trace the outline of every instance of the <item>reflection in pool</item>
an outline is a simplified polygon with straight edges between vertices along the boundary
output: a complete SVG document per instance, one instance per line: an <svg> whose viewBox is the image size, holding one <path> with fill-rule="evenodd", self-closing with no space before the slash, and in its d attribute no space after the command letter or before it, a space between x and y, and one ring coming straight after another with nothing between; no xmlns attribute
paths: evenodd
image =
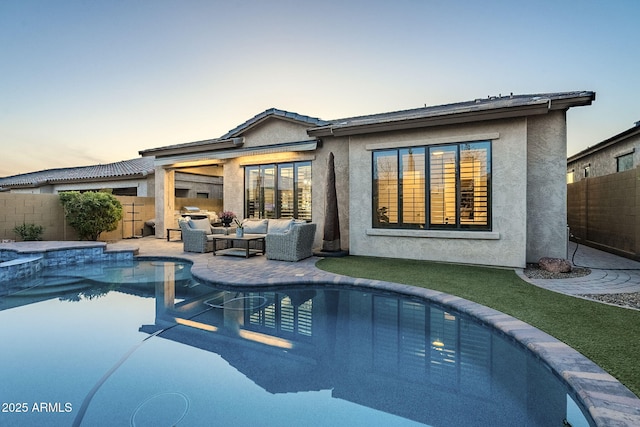
<svg viewBox="0 0 640 427"><path fill-rule="evenodd" d="M63 271L49 270L38 280L0 287L0 336L5 350L0 354L2 402L26 403L27 412L0 412L1 425L210 425L384 425L479 426L496 425L561 426L566 418L574 426L589 425L573 403L561 382L540 362L507 339L463 315L413 298L361 288L312 287L226 290L192 280L187 264L156 260L117 265L91 265Z"/></svg>

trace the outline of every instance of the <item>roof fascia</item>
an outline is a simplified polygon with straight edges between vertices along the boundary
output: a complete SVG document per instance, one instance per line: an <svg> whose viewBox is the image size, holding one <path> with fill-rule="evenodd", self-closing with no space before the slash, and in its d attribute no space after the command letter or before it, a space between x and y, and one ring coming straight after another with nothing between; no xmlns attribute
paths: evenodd
<svg viewBox="0 0 640 427"><path fill-rule="evenodd" d="M189 154L195 154L203 152L209 152L241 147L244 143L244 138L230 138L223 140L212 140L200 141L197 143L191 143L175 146L163 147L141 151L138 153L143 157L147 156L164 157Z"/></svg>
<svg viewBox="0 0 640 427"><path fill-rule="evenodd" d="M172 167L180 163L182 168L186 162L189 166L219 164L226 162L228 159L269 153L282 152L314 151L322 143L318 139L309 140L269 145L257 146L221 151L212 151L205 153L200 153L196 156L187 154L169 157L156 158L155 166Z"/></svg>
<svg viewBox="0 0 640 427"><path fill-rule="evenodd" d="M483 121L546 114L549 110L549 104L546 102L537 104L479 111L445 114L429 117L418 118L359 125L346 126L342 127L332 127L330 126L317 129L310 129L306 132L311 136L344 136L361 134L401 130L447 125L467 123L477 121Z"/></svg>
<svg viewBox="0 0 640 427"><path fill-rule="evenodd" d="M566 110L572 107L582 106L586 106L591 105L595 98L596 93L592 92L587 92L586 95L567 98L563 98L555 99L551 98L549 108L551 110L556 110L561 109Z"/></svg>

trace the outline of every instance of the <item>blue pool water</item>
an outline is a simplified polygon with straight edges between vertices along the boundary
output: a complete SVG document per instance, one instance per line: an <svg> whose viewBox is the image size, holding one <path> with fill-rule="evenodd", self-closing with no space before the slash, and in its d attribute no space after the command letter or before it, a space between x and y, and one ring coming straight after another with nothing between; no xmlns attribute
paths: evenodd
<svg viewBox="0 0 640 427"><path fill-rule="evenodd" d="M305 286L264 289L222 289L192 279L188 264L164 260L148 260L117 264L94 264L63 270L46 270L37 279L0 286L0 426L62 425L103 426L242 426L246 425L385 426L561 426L566 418L575 427L589 425L560 382L545 366L514 343L468 317L414 298L371 290Z"/></svg>

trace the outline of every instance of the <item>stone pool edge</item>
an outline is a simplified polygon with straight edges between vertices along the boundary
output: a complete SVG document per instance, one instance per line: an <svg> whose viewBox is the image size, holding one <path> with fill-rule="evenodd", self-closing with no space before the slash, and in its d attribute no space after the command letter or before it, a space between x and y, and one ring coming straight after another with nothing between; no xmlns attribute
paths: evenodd
<svg viewBox="0 0 640 427"><path fill-rule="evenodd" d="M39 242L4 243L0 245L0 284L12 280L33 277L45 267L63 267L69 265L76 265L88 263L133 260L138 253L137 247L112 249L104 242Z"/></svg>

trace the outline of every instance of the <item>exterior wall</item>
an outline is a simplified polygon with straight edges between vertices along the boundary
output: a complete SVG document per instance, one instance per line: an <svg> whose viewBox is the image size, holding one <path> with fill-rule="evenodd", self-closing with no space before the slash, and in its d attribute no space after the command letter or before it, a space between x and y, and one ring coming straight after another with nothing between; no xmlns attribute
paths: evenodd
<svg viewBox="0 0 640 427"><path fill-rule="evenodd" d="M637 208L640 204L640 167L628 171L580 180L567 186L568 221L571 232L577 242L620 255L635 259L640 259L640 216Z"/></svg>
<svg viewBox="0 0 640 427"><path fill-rule="evenodd" d="M527 163L527 124L525 119L512 119L472 124L440 127L408 132L398 132L351 137L349 156L350 190L349 215L350 237L349 248L351 254L385 257L418 259L449 262L521 267L525 266L526 259ZM492 231L397 230L372 228L372 149L381 148L381 144L397 147L471 141L471 140L492 139Z"/></svg>
<svg viewBox="0 0 640 427"><path fill-rule="evenodd" d="M532 116L527 119L527 166L525 170L527 175L527 262L538 262L541 257L567 258L567 230L566 189L566 116L564 111L556 111L543 116Z"/></svg>
<svg viewBox="0 0 640 427"><path fill-rule="evenodd" d="M9 190L10 193L21 194L52 194L53 192L53 186L49 185L44 186L35 188L17 188Z"/></svg>
<svg viewBox="0 0 640 427"><path fill-rule="evenodd" d="M588 164L590 167L590 177L602 176L615 173L617 172L617 163L616 158L621 155L627 154L633 151L633 161L634 167L640 164L640 135L636 135L623 140L590 154L580 158L567 164L567 173L573 173L573 182L577 182L584 179L584 169Z"/></svg>
<svg viewBox="0 0 640 427"><path fill-rule="evenodd" d="M246 131L243 135L245 139L243 148L276 144L290 142L304 141L314 139L305 132L309 127L296 123L275 117L267 120Z"/></svg>

